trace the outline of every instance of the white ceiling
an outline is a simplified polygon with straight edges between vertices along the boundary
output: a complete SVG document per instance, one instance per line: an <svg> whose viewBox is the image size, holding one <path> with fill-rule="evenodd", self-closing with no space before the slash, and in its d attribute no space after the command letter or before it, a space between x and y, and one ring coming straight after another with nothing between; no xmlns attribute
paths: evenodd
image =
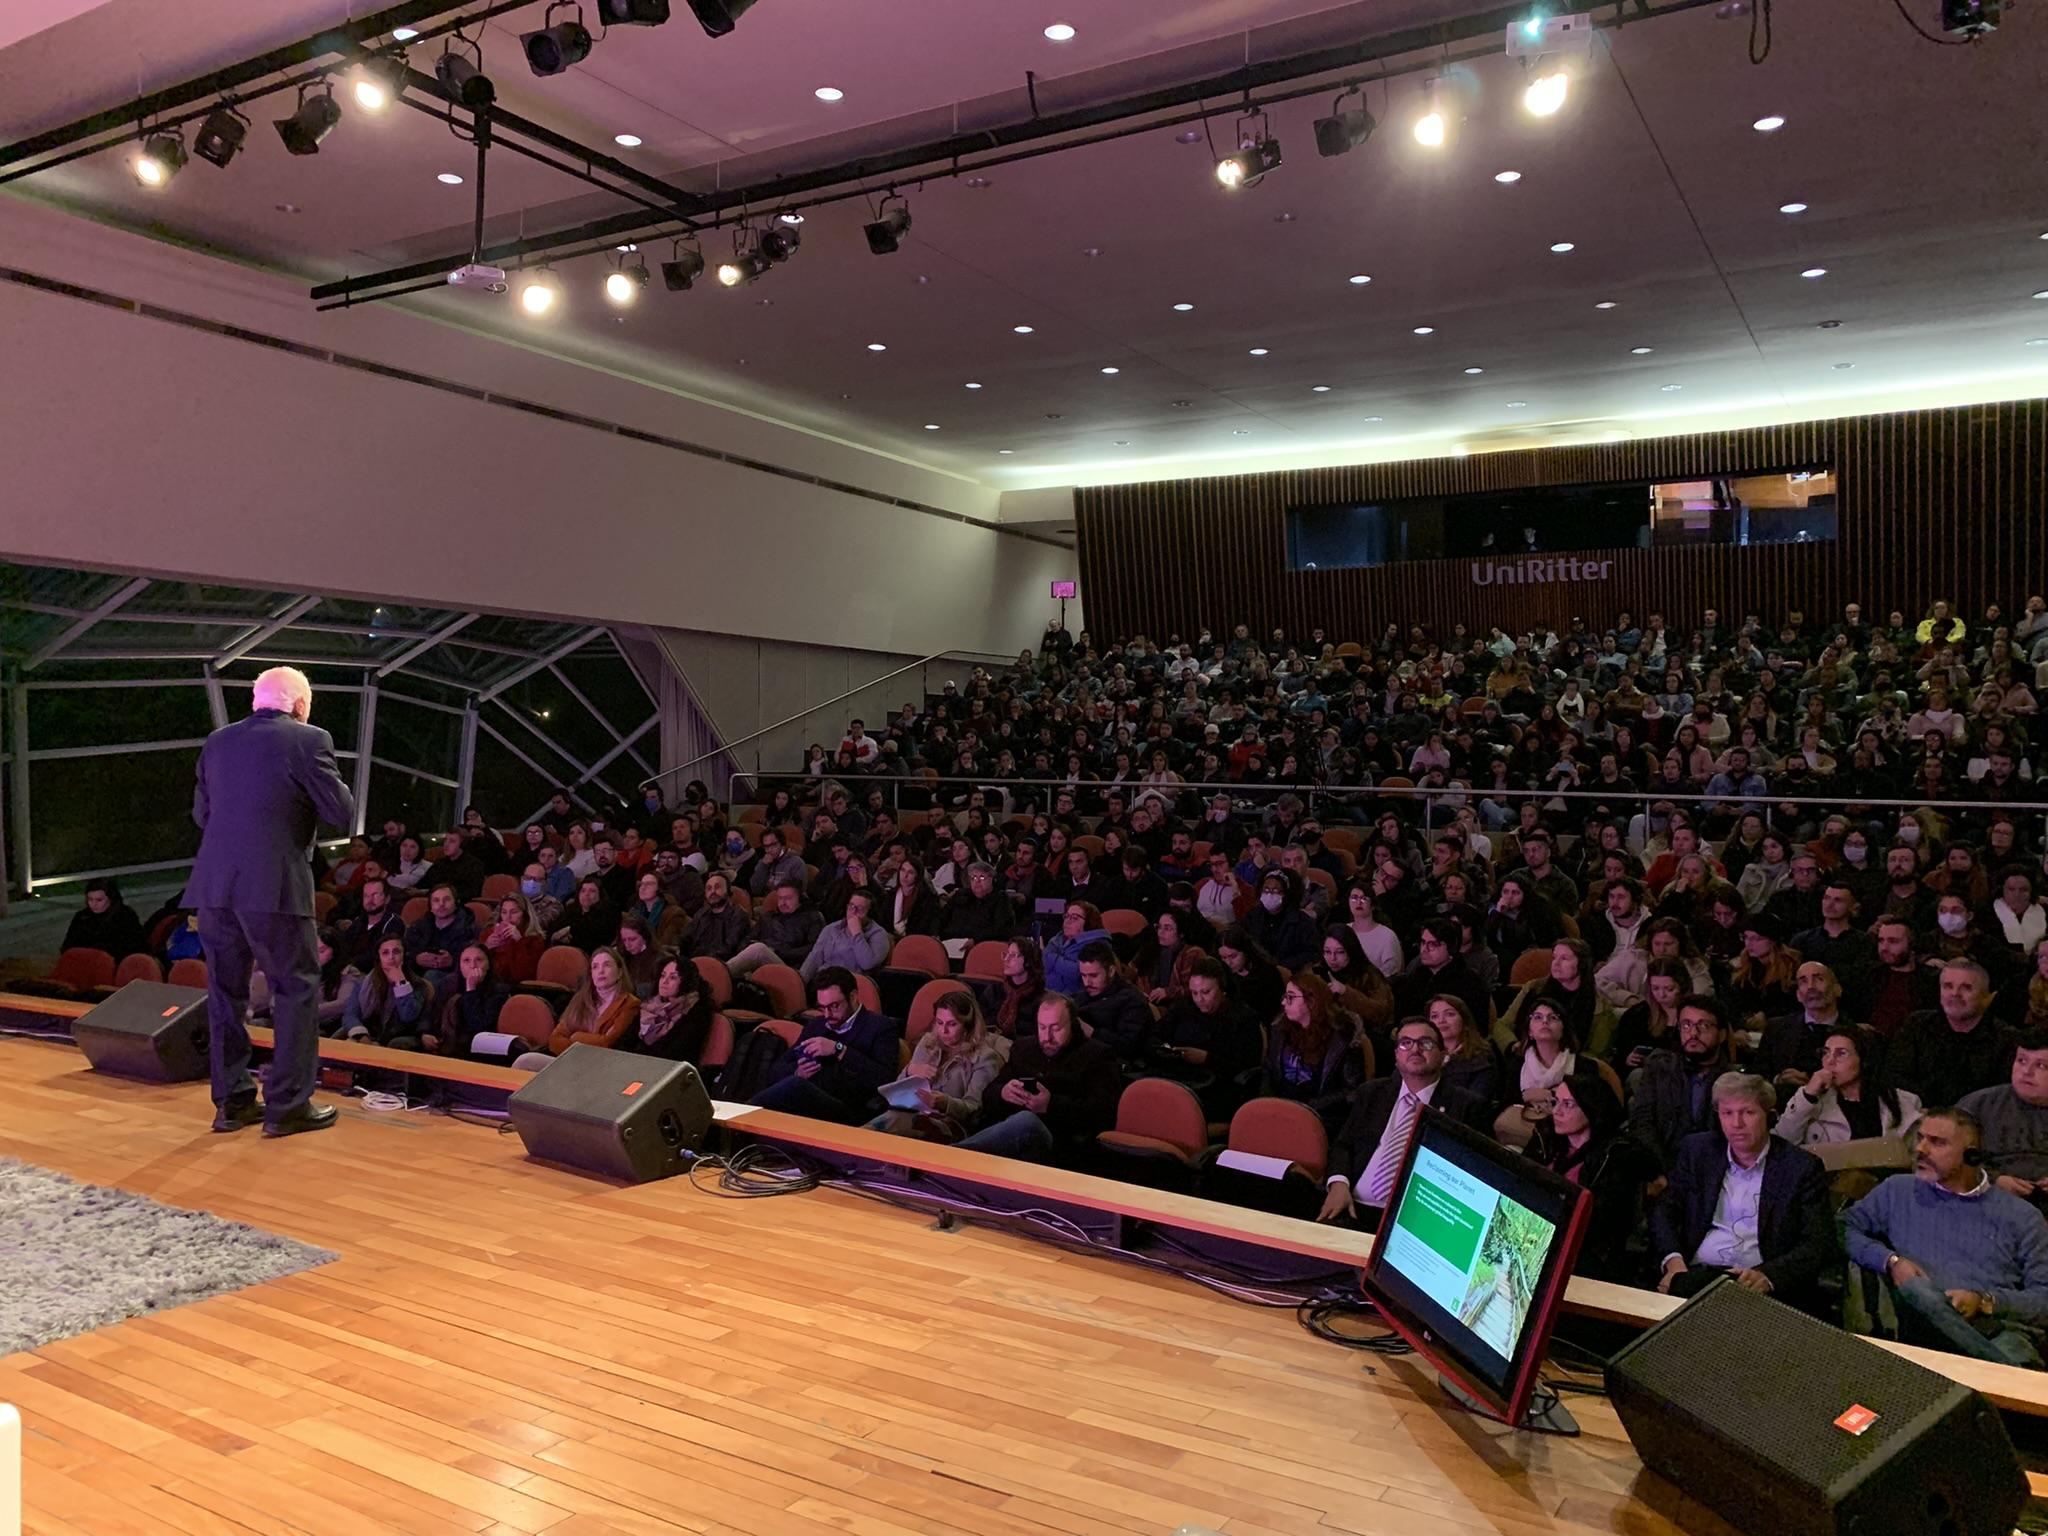
<svg viewBox="0 0 2048 1536"><path fill-rule="evenodd" d="M1382 130L1348 157L1318 160L1309 127L1327 95L1279 106L1271 118L1289 158L1264 184L1233 196L1214 186L1209 149L1162 130L991 169L986 190L943 179L909 190L915 228L896 256L867 253L861 200L811 210L797 258L746 290L652 291L626 315L600 300L601 256L564 266L567 312L539 326L506 301L452 293L409 302L525 342L1007 486L1432 452L1834 413L1921 399L2002 398L2048 390L2048 304L2048 179L2042 115L2048 45L2036 7L2013 8L2003 31L1972 47L1934 47L1878 0L1809 0L1777 16L1768 61L1748 63L1749 25L1706 9L1604 32L1564 114L1542 123L1519 112L1520 64L1494 56L1459 72L1468 115L1458 144L1430 156L1407 136L1419 75L1369 89ZM527 11L491 24L485 58L506 106L595 143L637 132L633 163L701 189L939 136L953 125L1021 116L1028 69L1046 109L1458 13L1457 0L1399 0L1333 8L1316 0L891 0L763 0L728 39L705 39L679 1L665 29L618 29L568 76L533 80L516 52ZM267 124L284 106L259 102L248 148L225 173L195 161L162 195L141 193L112 153L35 177L37 191L317 280L461 250L472 188L440 186L437 171L471 172L472 151L425 114L347 119L310 161L286 157ZM88 8L0 53L0 133L12 139L337 21L336 0L113 0ZM490 169L491 239L543 232L630 206L501 153ZM1066 45L1041 36L1056 19L1080 28ZM1932 29L1934 0L1899 0ZM1788 121L1771 135L1749 126L1768 113Z"/></svg>

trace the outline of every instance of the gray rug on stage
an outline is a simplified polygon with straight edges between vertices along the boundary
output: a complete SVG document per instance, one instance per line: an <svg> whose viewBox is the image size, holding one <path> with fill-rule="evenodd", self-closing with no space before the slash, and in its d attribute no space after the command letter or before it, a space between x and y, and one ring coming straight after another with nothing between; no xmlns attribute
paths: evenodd
<svg viewBox="0 0 2048 1536"><path fill-rule="evenodd" d="M123 1190L86 1184L12 1159L0 1158L0 1355L33 1348L142 1314L190 1303L333 1261L336 1254L208 1214L171 1207Z"/></svg>

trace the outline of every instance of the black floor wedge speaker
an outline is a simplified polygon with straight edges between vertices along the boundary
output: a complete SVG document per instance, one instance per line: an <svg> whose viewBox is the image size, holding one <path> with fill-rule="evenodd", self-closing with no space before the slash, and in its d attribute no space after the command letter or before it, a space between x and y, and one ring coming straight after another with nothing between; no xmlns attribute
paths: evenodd
<svg viewBox="0 0 2048 1536"><path fill-rule="evenodd" d="M507 1103L511 1122L531 1157L623 1180L643 1182L680 1173L703 1143L714 1120L712 1103L694 1066L578 1043L521 1086Z"/></svg>
<svg viewBox="0 0 2048 1536"><path fill-rule="evenodd" d="M1976 1391L1723 1278L1614 1356L1605 1375L1613 1404L1642 1462L1743 1532L1782 1536L2009 1536L2028 1496L2028 1483L1997 1410Z"/></svg>
<svg viewBox="0 0 2048 1536"><path fill-rule="evenodd" d="M133 980L74 1021L72 1035L94 1070L151 1081L170 1083L209 1078L209 1032L205 990Z"/></svg>

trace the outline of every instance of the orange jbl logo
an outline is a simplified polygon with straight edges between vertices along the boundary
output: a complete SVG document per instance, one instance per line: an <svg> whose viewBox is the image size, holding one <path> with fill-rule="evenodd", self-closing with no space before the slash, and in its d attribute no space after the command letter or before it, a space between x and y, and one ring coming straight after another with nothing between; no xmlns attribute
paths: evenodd
<svg viewBox="0 0 2048 1536"><path fill-rule="evenodd" d="M177 1005L173 1005L167 1007L162 1010L160 1016L164 1018L169 1018L173 1017L178 1013L179 1009Z"/></svg>
<svg viewBox="0 0 2048 1536"><path fill-rule="evenodd" d="M625 1086L621 1091L623 1096L631 1096L637 1093L643 1086L643 1082L636 1080Z"/></svg>
<svg viewBox="0 0 2048 1536"><path fill-rule="evenodd" d="M1860 1436L1870 1428L1879 1417L1877 1413L1860 1404L1854 1404L1833 1421L1836 1426L1855 1436Z"/></svg>

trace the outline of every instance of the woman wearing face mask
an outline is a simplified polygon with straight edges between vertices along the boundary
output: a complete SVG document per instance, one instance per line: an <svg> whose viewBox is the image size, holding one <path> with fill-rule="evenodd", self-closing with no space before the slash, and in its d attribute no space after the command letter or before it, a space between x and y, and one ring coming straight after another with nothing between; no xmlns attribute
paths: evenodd
<svg viewBox="0 0 2048 1536"><path fill-rule="evenodd" d="M751 851L744 834L737 827L729 829L719 845L717 869L731 877L747 861Z"/></svg>
<svg viewBox="0 0 2048 1536"><path fill-rule="evenodd" d="M522 882L522 894L504 896L497 904L495 921L480 934L479 942L487 952L493 973L507 986L518 986L535 978L539 958L546 946L546 940L524 890L525 885L539 885L537 881Z"/></svg>

